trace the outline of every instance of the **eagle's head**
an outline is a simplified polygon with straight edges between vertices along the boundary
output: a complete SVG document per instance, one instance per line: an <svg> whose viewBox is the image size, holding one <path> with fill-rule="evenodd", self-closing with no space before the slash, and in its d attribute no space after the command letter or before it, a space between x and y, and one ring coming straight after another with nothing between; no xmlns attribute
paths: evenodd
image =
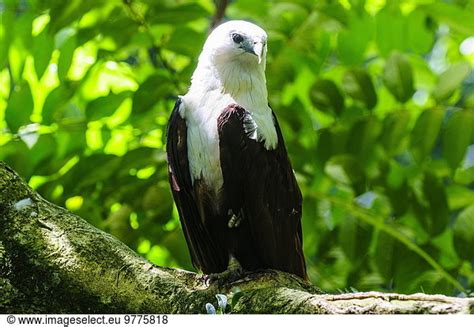
<svg viewBox="0 0 474 327"><path fill-rule="evenodd" d="M266 46L267 36L264 30L255 24L239 20L234 20L222 24L217 27L209 34L199 58L197 66L192 76L190 89L183 99L188 103L195 103L195 107L206 107L206 114L210 105L222 106L218 100L227 101L228 97L222 97L223 94L230 95L232 103L236 103L251 111L255 108L268 108L265 72L266 58Z"/></svg>
<svg viewBox="0 0 474 327"><path fill-rule="evenodd" d="M265 31L257 25L241 20L232 20L224 23L215 28L208 37L205 43L202 55L209 56L211 60L218 64L227 63L233 61L239 61L246 64L250 64L254 63L258 65L265 65L266 47L267 35Z"/></svg>

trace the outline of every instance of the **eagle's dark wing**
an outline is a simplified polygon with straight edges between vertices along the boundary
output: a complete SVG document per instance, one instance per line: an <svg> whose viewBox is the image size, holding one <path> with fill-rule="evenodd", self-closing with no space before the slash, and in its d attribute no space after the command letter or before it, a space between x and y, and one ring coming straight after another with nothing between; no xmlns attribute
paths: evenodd
<svg viewBox="0 0 474 327"><path fill-rule="evenodd" d="M189 167L187 145L187 129L186 122L180 115L178 111L182 100L178 99L171 115L169 122L167 134L167 155L169 170L169 178L174 199L178 209L181 223L191 256L193 265L206 273L220 272L226 269L228 262L228 254L224 247L218 245L216 239L210 236L208 226L205 226L205 218L201 219L201 215L206 215L202 208L203 200L200 196L200 192L196 189L196 185L192 185Z"/></svg>
<svg viewBox="0 0 474 327"><path fill-rule="evenodd" d="M242 225L234 229L242 231L234 234L233 245L231 250L243 267L248 269L265 268L271 268L293 273L303 278L307 278L305 262L302 247L301 215L302 211L302 197L293 172L286 150L281 132L275 116L273 117L278 137L278 144L275 150L267 150L262 142L256 141L252 136L255 126L249 113L241 107L236 105L231 105L219 116L218 123L221 166L224 180L223 189L228 207L232 208L232 212L242 218Z"/></svg>

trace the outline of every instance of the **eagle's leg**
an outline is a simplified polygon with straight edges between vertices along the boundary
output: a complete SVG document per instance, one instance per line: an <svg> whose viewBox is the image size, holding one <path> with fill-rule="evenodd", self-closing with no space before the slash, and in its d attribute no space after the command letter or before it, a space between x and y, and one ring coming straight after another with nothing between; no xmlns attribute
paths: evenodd
<svg viewBox="0 0 474 327"><path fill-rule="evenodd" d="M211 283L216 283L221 286L232 283L240 279L244 275L244 271L242 267L235 257L231 255L229 261L227 269L225 271L218 273L213 273L203 276L203 279L206 285L208 285Z"/></svg>

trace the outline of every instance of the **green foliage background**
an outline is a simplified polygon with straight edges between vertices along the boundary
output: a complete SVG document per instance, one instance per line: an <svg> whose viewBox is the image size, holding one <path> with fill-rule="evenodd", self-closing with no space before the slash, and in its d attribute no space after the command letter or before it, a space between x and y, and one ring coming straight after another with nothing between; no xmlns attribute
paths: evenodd
<svg viewBox="0 0 474 327"><path fill-rule="evenodd" d="M349 0L331 1L263 1L235 0L228 5L225 18L253 20L269 33L267 77L271 104L279 118L296 174L304 195L304 247L311 281L327 291L378 290L456 294L469 294L474 288L474 29L474 0L418 1ZM1 0L0 5L0 160L6 161L44 197L88 219L93 224L109 232L158 265L192 268L168 184L164 148L166 123L177 95L184 94L216 9L212 0L191 1L151 0Z"/></svg>

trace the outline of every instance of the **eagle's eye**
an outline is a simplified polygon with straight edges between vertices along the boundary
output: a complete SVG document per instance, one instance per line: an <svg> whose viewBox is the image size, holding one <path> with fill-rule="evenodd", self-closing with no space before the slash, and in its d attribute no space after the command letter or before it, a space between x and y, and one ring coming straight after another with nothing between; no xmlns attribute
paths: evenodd
<svg viewBox="0 0 474 327"><path fill-rule="evenodd" d="M237 33L232 33L232 35L231 36L233 41L238 44L242 42L243 42L244 39L243 36Z"/></svg>

